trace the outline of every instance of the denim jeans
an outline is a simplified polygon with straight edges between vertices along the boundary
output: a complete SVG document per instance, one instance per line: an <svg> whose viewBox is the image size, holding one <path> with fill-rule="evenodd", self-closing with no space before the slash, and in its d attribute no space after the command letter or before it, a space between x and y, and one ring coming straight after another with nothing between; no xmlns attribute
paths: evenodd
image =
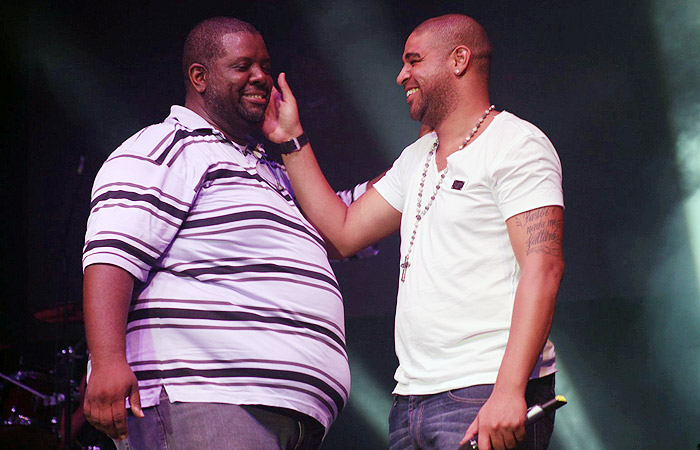
<svg viewBox="0 0 700 450"><path fill-rule="evenodd" d="M171 403L163 389L159 405L142 409L146 417L139 419L129 413L128 420L128 439L123 441L115 441L118 450L208 450L235 450L315 450L319 448L324 435L324 427L317 421L304 415L283 409L260 406L222 404L216 403L193 403L179 402Z"/></svg>
<svg viewBox="0 0 700 450"><path fill-rule="evenodd" d="M441 449L456 450L468 427L476 417L483 404L487 401L493 389L493 385L478 385L431 395L402 396L396 394L389 418L390 432L390 450L416 450ZM554 424L554 413L548 415L526 428L526 437L517 449L544 450L548 447ZM528 382L526 393L526 400L528 407L554 398L554 374Z"/></svg>

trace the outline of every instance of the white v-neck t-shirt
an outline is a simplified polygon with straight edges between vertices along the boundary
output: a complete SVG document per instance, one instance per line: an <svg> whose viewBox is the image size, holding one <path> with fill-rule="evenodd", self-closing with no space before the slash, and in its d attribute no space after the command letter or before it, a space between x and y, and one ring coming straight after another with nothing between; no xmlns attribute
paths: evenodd
<svg viewBox="0 0 700 450"><path fill-rule="evenodd" d="M394 392L403 395L425 395L474 385L495 383L508 339L515 295L521 272L510 243L506 225L506 219L523 212L550 205L563 206L561 163L551 142L538 128L508 112L501 112L471 145L447 157L448 172L429 211L420 221L404 283L399 281L396 317L395 342L399 365L395 375L397 385ZM406 148L387 173L374 187L394 208L403 213L401 224L401 263L405 258L416 220L416 208L420 181L428 153L436 139L436 133L429 133ZM548 341L530 377L537 378L556 372L554 346ZM440 176L433 157L430 161L422 196L424 208Z"/></svg>

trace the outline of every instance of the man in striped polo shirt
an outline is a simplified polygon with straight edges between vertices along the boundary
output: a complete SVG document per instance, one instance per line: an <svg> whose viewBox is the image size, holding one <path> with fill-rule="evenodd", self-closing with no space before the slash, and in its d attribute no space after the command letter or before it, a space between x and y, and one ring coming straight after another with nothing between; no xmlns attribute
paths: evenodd
<svg viewBox="0 0 700 450"><path fill-rule="evenodd" d="M187 89L185 107L174 106L164 122L146 127L124 142L105 162L94 183L83 258L85 326L91 357L91 370L83 408L89 422L115 439L119 448L315 449L348 399L350 379L344 333L342 299L320 235L295 206L283 168L267 161L261 150L248 144L251 134L260 130L272 87L269 56L260 33L249 24L232 18L212 18L197 25L187 37L182 60Z"/></svg>

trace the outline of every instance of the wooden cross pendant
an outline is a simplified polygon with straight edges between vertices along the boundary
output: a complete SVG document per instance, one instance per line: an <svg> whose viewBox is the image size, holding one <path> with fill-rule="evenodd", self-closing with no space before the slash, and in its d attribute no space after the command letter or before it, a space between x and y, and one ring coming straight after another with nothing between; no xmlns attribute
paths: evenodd
<svg viewBox="0 0 700 450"><path fill-rule="evenodd" d="M406 272L407 270L410 265L409 259L409 255L407 254L404 259L404 261L400 266L402 269L401 282L405 282Z"/></svg>

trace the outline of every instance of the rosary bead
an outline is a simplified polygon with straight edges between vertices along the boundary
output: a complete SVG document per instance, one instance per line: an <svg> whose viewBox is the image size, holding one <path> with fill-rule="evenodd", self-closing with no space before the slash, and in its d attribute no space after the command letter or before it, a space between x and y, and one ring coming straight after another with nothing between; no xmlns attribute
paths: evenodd
<svg viewBox="0 0 700 450"><path fill-rule="evenodd" d="M434 191L421 213L422 197L428 170L430 166L430 162L439 146L439 141L437 138L432 146L431 150L429 151L421 178L417 195L416 221L413 228L408 247L403 264L401 264L402 269L401 282L405 280L406 272L410 265L409 257L412 251L417 232L418 225L421 220L425 216L432 205L448 172L448 167L442 170L438 181L435 186ZM462 150L468 144L488 115L496 106L491 105L484 113L466 138L458 147L458 151Z"/></svg>

